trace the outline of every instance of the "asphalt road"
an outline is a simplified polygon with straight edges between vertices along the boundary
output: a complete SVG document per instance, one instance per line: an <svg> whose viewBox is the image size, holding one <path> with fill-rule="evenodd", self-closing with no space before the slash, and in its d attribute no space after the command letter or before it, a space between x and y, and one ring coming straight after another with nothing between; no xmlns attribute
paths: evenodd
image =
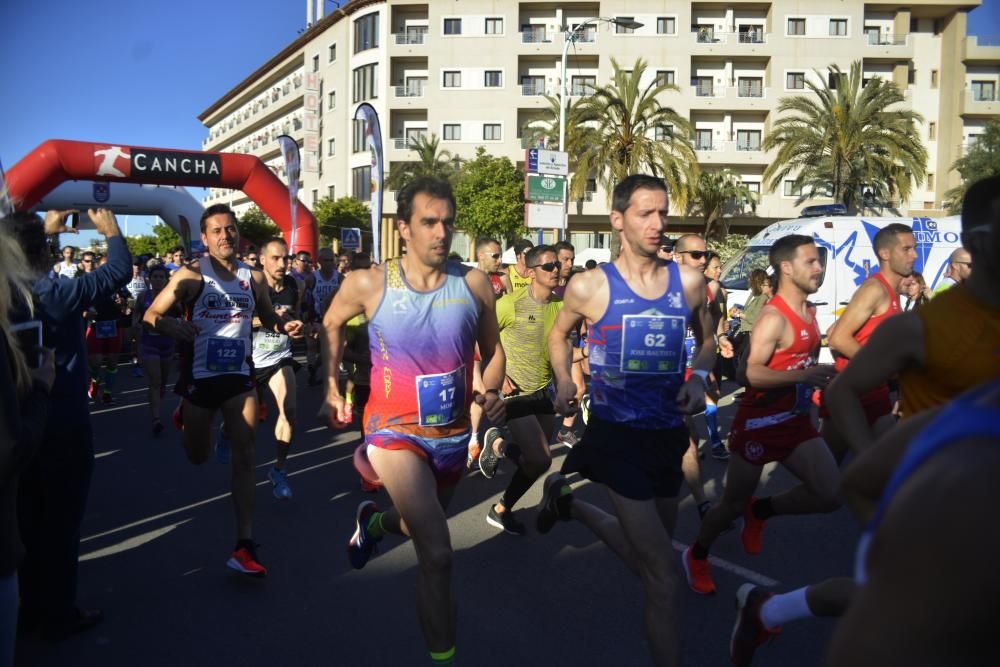
<svg viewBox="0 0 1000 667"><path fill-rule="evenodd" d="M81 606L103 608L105 621L89 632L54 645L33 638L20 642L16 665L45 667L142 665L148 667L425 665L429 663L414 611L415 555L407 541L389 536L378 554L361 572L350 569L345 551L359 501L370 497L387 504L387 496L362 493L350 460L359 432L333 432L316 421L321 389L305 387L305 372L299 372L301 421L290 464L294 500L281 502L272 496L266 475L273 458L273 417L258 430L256 534L260 558L270 570L266 580L251 580L224 567L235 538L228 468L213 461L197 468L187 462L171 426L158 439L151 436L143 382L122 372L117 405L92 407L98 457L83 530L79 594ZM458 661L466 665L650 665L642 627L642 589L638 580L581 524L559 523L549 535L509 536L487 525L485 515L510 478L509 463L493 481L472 474L461 483L448 514L455 554L453 577L459 616ZM825 517L781 517L768 523L762 555L746 556L734 530L716 542L714 576L720 593L704 598L683 587L681 620L685 666L726 666L736 588L749 579L783 591L850 571L858 528L844 509ZM811 619L786 626L783 635L759 651L754 665L808 666L818 664L833 627L831 620ZM699 520L690 496L683 498L675 547L692 540ZM702 471L710 499L720 493L725 464L706 458ZM534 507L541 495L540 482L522 500L519 517L533 529ZM781 469L767 475L763 495L788 488L794 481ZM607 508L611 506L602 489L583 482L576 494ZM726 428L735 407L726 404L719 412ZM567 451L560 444L553 449L557 467Z"/></svg>

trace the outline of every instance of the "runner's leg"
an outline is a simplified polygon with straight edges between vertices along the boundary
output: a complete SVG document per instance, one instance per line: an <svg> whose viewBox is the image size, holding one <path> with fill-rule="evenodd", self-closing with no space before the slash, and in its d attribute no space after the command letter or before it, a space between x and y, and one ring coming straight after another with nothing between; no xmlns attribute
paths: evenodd
<svg viewBox="0 0 1000 667"><path fill-rule="evenodd" d="M252 539L255 486L255 430L258 417L256 395L255 391L249 391L232 398L223 403L221 409L226 430L232 444L232 490L237 526L238 539Z"/></svg>
<svg viewBox="0 0 1000 667"><path fill-rule="evenodd" d="M781 463L803 483L769 499L774 515L825 513L834 511L841 505L838 496L840 477L840 472L835 460L828 447L821 438L813 438L801 444ZM766 520L768 516L757 516Z"/></svg>
<svg viewBox="0 0 1000 667"><path fill-rule="evenodd" d="M294 371L291 366L283 366L269 379L268 386L274 395L278 408L278 416L276 421L274 433L276 442L276 460L275 467L281 470L285 469L296 419L296 391Z"/></svg>

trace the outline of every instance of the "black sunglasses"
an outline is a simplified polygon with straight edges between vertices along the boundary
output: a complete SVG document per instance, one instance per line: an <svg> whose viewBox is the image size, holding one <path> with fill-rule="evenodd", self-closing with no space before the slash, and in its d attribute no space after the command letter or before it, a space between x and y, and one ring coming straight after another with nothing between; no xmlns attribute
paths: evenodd
<svg viewBox="0 0 1000 667"><path fill-rule="evenodd" d="M677 251L677 254L688 254L695 260L700 260L708 254L707 251Z"/></svg>
<svg viewBox="0 0 1000 667"><path fill-rule="evenodd" d="M661 245L659 249L661 251L665 253L672 253L673 251L673 246L667 245Z"/></svg>
<svg viewBox="0 0 1000 667"><path fill-rule="evenodd" d="M501 253L488 253L488 256L495 260L501 257Z"/></svg>
<svg viewBox="0 0 1000 667"><path fill-rule="evenodd" d="M549 262L532 266L527 268L537 269L541 269L546 272L551 272L559 268L559 263L555 261Z"/></svg>

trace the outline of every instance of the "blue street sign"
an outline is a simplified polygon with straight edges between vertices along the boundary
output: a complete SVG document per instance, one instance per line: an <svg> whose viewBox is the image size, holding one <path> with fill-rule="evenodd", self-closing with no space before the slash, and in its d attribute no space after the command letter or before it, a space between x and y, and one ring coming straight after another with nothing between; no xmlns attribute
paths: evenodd
<svg viewBox="0 0 1000 667"><path fill-rule="evenodd" d="M527 167L526 171L530 173L538 173L538 148L529 148L527 151Z"/></svg>
<svg viewBox="0 0 1000 667"><path fill-rule="evenodd" d="M361 251L361 228L343 228L341 231L341 245L342 249L346 250Z"/></svg>

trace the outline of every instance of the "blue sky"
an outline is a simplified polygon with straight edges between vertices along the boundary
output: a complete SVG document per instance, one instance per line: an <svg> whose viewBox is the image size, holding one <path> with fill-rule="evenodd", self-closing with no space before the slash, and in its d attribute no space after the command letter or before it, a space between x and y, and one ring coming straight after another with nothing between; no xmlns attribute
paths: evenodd
<svg viewBox="0 0 1000 667"><path fill-rule="evenodd" d="M305 3L299 0L173 0L150 2L143 0L1 0L0 5L0 64L0 84L5 92L0 109L0 159L8 169L41 142L52 137L159 147L199 149L207 131L196 118L206 107L292 41L305 24ZM986 0L969 17L969 33L1000 40L1000 0ZM131 225L130 233L141 232L153 219ZM339 4L327 0L327 14Z"/></svg>

